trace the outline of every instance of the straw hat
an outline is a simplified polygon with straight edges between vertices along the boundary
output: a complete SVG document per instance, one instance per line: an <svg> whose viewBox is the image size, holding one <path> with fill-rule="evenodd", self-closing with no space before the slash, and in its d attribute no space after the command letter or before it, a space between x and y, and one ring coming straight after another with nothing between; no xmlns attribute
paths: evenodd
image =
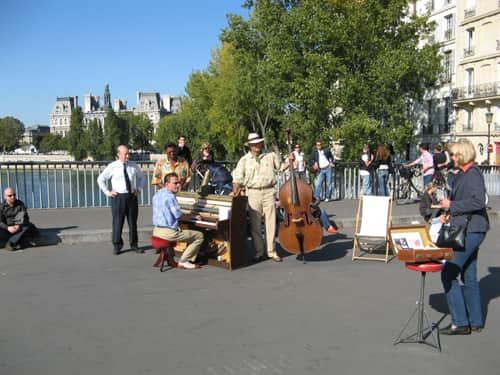
<svg viewBox="0 0 500 375"><path fill-rule="evenodd" d="M256 133L250 133L248 136L247 142L246 145L262 143L264 140L264 138L262 138Z"/></svg>

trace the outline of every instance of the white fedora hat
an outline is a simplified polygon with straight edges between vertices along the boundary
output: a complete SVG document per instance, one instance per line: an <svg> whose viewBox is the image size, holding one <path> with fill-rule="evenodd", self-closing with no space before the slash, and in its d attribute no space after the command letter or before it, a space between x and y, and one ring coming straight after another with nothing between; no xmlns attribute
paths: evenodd
<svg viewBox="0 0 500 375"><path fill-rule="evenodd" d="M247 143L246 143L247 145L251 144L255 144L262 143L264 140L264 138L262 138L256 133L250 133L248 136Z"/></svg>

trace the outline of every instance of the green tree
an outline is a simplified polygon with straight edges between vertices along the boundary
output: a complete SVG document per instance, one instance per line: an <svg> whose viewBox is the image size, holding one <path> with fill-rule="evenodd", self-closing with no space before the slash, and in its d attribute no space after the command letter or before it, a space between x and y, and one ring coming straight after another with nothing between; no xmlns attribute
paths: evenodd
<svg viewBox="0 0 500 375"><path fill-rule="evenodd" d="M144 114L140 114L136 115L132 113L127 113L119 116L122 119L127 123L130 145L133 150L149 151L152 149L151 144L152 139L153 135L153 131L154 127L150 119Z"/></svg>
<svg viewBox="0 0 500 375"><path fill-rule="evenodd" d="M103 160L103 146L104 140L103 131L101 126L97 119L93 119L89 124L87 129L84 133L83 142L84 147L87 153L87 156L91 156L95 160Z"/></svg>
<svg viewBox="0 0 500 375"><path fill-rule="evenodd" d="M232 83L224 88L238 87L238 90L227 90L232 96L228 102L242 114L247 107L249 114L240 124L251 130L257 124L268 137L282 139L283 127L294 127L294 133L311 146L315 137L343 137L348 149L359 137L353 138L351 120L367 124L376 123L382 138L401 149L411 135L411 126L405 112L410 102L421 100L425 89L435 82L439 70L438 45L419 46L419 41L433 29L425 17L416 17L408 13L408 2L404 0L327 1L319 0L285 1L258 0L245 2L251 12L248 20L233 15L229 17L229 25L221 35L222 42L230 45ZM219 99L224 94L216 91ZM221 64L221 75L225 67Z"/></svg>
<svg viewBox="0 0 500 375"><path fill-rule="evenodd" d="M104 136L102 154L103 157L109 160L114 159L116 152L116 148L121 144L128 144L129 139L128 134L127 122L116 115L113 109L109 109L104 120Z"/></svg>
<svg viewBox="0 0 500 375"><path fill-rule="evenodd" d="M43 135L40 140L39 147L39 151L42 152L49 152L53 151L66 149L66 146L64 141L62 137L58 135L52 133L48 133L50 134Z"/></svg>
<svg viewBox="0 0 500 375"><path fill-rule="evenodd" d="M19 120L11 116L6 116L8 117L0 118L0 146L3 152L13 150L17 144L18 145L21 138L24 132L24 124Z"/></svg>
<svg viewBox="0 0 500 375"><path fill-rule="evenodd" d="M84 146L83 137L84 133L83 124L83 114L81 109L82 108L78 106L73 109L71 113L70 128L68 133L67 138L68 151L74 156L75 160L81 160L86 157L86 151Z"/></svg>

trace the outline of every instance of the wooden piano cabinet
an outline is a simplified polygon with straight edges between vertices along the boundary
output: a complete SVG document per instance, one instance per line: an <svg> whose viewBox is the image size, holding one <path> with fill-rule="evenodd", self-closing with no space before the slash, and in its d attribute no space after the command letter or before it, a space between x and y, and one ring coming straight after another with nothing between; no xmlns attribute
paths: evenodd
<svg viewBox="0 0 500 375"><path fill-rule="evenodd" d="M177 197L183 211L189 218L184 218L180 220L181 227L202 231L206 240L201 251L207 254L207 264L231 270L249 265L249 259L247 249L247 222L246 217L247 197L241 196L236 197L213 195L202 196L196 193L180 192ZM179 243L175 250L176 254L180 256L186 247L186 243ZM203 220L196 220L191 217L199 214Z"/></svg>
<svg viewBox="0 0 500 375"><path fill-rule="evenodd" d="M453 249L449 248L439 248L432 242L426 225L413 225L409 226L394 226L389 229L390 243L393 254L402 262L411 263L422 263L443 260L449 260L453 258Z"/></svg>

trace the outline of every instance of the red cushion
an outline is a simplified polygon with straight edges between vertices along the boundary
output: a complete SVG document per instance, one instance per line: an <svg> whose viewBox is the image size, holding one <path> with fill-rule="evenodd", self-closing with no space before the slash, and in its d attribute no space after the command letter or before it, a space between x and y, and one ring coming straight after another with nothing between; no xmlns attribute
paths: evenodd
<svg viewBox="0 0 500 375"><path fill-rule="evenodd" d="M171 247L175 247L176 243L175 241L171 241L154 236L151 236L151 243L154 249L159 249Z"/></svg>
<svg viewBox="0 0 500 375"><path fill-rule="evenodd" d="M415 271L424 272L437 272L441 271L444 266L444 263L430 262L428 263L406 263L405 265L407 269Z"/></svg>

